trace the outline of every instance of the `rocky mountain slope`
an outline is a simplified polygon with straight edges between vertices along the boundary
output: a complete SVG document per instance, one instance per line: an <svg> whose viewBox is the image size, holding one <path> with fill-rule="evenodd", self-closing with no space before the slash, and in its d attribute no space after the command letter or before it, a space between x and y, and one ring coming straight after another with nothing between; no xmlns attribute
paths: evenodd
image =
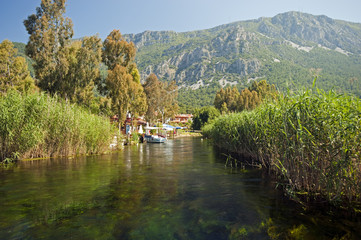
<svg viewBox="0 0 361 240"><path fill-rule="evenodd" d="M261 18L254 20L237 22L220 26L210 29L198 31L179 33L171 31L148 31L138 34L125 35L126 39L134 42L138 49L136 59L143 80L152 72L164 81L171 81L175 80L180 88L180 100L185 107L189 102L197 106L211 104L216 90L227 85L234 85L240 88L247 86L254 79L265 79L269 82L275 84L279 89L296 88L311 84L315 75L319 76L318 84L322 88L329 89L333 88L352 92L361 96L359 87L361 80L361 24L331 19L326 16L317 16L296 12L287 12L271 18Z"/></svg>

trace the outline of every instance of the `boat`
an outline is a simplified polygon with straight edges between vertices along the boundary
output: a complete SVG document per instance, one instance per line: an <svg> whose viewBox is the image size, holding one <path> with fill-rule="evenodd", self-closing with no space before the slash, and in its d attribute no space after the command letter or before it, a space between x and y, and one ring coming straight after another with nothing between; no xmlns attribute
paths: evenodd
<svg viewBox="0 0 361 240"><path fill-rule="evenodd" d="M161 136L155 135L145 135L144 138L144 140L150 143L164 143L166 140L166 138Z"/></svg>
<svg viewBox="0 0 361 240"><path fill-rule="evenodd" d="M147 127L149 126L145 127L145 132L146 132L144 136L144 140L147 142L152 143L162 143L166 142L167 139L159 133L162 128L156 127ZM150 133L150 130L154 130L158 132L158 134L156 135Z"/></svg>

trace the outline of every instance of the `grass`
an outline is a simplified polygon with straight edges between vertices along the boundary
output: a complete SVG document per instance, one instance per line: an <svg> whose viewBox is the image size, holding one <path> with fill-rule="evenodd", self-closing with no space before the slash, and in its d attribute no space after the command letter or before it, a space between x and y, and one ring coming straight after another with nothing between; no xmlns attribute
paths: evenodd
<svg viewBox="0 0 361 240"><path fill-rule="evenodd" d="M294 94L280 95L277 100L265 103L253 111L233 114L222 116L212 123L203 128L204 135L217 140L213 142L220 147L229 151L250 156L258 161L264 167L282 178L281 182L288 193L295 197L308 201L322 199L335 204L340 202L361 203L361 168L360 164L361 148L361 100L350 96L313 89Z"/></svg>
<svg viewBox="0 0 361 240"><path fill-rule="evenodd" d="M0 146L1 148L0 161L7 162L18 159L29 158L37 158L99 153L107 151L110 143L116 131L107 118L94 115L84 109L56 97L52 98L44 94L37 93L24 96L15 92L11 92L0 99Z"/></svg>

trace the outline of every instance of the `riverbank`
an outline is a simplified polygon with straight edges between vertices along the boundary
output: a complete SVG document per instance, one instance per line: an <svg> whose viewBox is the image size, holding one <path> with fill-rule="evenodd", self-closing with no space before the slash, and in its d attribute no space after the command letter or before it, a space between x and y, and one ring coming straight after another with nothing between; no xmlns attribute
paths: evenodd
<svg viewBox="0 0 361 240"><path fill-rule="evenodd" d="M183 131L174 136L174 138L185 137L201 137L202 135L203 134L199 131L197 132L191 131Z"/></svg>
<svg viewBox="0 0 361 240"><path fill-rule="evenodd" d="M212 123L204 127L203 131L204 135L213 139L215 145L228 151L249 156L271 172L279 177L279 183L290 196L301 202L325 201L333 205L352 208L361 204L361 173L360 163L361 149L361 103L360 99L344 95L340 95L333 92L326 93L319 90L308 90L299 94L280 96L275 101L266 103L253 111L248 111L222 116Z"/></svg>
<svg viewBox="0 0 361 240"><path fill-rule="evenodd" d="M117 129L111 124L107 118L94 115L85 109L58 98L53 98L41 93L37 93L26 95L22 95L13 91L0 99L0 145L1 149L0 162L8 162L19 159L40 158L66 156L86 155L90 154L101 153L109 150L109 146Z"/></svg>

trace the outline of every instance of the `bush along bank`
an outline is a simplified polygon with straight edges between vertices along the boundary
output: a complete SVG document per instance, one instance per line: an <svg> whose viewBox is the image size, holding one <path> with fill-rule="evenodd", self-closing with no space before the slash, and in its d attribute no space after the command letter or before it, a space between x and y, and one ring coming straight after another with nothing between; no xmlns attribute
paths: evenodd
<svg viewBox="0 0 361 240"><path fill-rule="evenodd" d="M240 154L244 154L257 159L262 166L281 177L283 186L288 193L300 201L310 201L325 200L333 205L340 204L359 208L361 201L361 167L360 163L361 149L361 100L356 98L331 92L326 93L317 89L313 91L309 90L296 94L281 95L274 101L263 104L253 111L246 111L222 116L212 123L203 127L203 135L218 140L213 143L223 149Z"/></svg>
<svg viewBox="0 0 361 240"><path fill-rule="evenodd" d="M44 94L38 94L22 95L16 92L11 92L0 99L0 146L1 148L0 161L5 162L18 159L29 158L68 156L86 154L100 153L109 150L109 145L117 131L115 127L111 125L108 119L98 116L92 114L86 110L56 97L52 98Z"/></svg>

